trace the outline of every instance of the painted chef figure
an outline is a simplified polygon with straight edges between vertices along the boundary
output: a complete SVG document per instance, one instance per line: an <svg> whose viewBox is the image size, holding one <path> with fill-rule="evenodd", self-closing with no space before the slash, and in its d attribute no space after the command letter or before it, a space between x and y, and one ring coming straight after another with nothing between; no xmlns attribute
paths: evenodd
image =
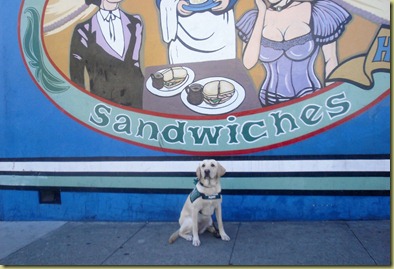
<svg viewBox="0 0 394 269"><path fill-rule="evenodd" d="M236 38L233 8L237 0L223 0L219 1L215 0L155 0L160 10L160 16L162 36L163 40L168 44L168 51L169 63L173 64L191 62L198 62L229 59L234 59L236 56Z"/></svg>

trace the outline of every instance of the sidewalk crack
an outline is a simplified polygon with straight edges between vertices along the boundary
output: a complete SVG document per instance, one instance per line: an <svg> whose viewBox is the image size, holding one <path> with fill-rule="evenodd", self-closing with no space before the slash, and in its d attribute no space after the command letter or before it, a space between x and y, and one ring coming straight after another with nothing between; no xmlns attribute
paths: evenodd
<svg viewBox="0 0 394 269"><path fill-rule="evenodd" d="M352 233L363 248L371 259L372 259L375 265L378 265L376 261L368 250L359 238L352 229L346 221L346 224L349 229Z"/></svg>
<svg viewBox="0 0 394 269"><path fill-rule="evenodd" d="M239 222L238 225L236 235L234 239L234 242L233 247L232 247L230 256L228 265L233 265L232 262L233 255L236 243L237 243L238 234L241 226L241 222Z"/></svg>
<svg viewBox="0 0 394 269"><path fill-rule="evenodd" d="M144 225L143 225L135 232L126 240L117 248L100 263L100 265L106 264L104 263L111 258L117 251L123 247L136 235L143 229L148 225L148 222L145 222Z"/></svg>

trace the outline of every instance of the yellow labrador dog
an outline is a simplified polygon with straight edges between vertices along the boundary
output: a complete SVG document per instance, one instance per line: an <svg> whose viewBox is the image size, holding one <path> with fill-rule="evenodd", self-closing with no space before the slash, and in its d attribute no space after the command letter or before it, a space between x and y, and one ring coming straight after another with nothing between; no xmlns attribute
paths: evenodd
<svg viewBox="0 0 394 269"><path fill-rule="evenodd" d="M218 224L219 233L222 240L229 241L230 237L226 234L223 226L221 202L222 202L221 193L221 187L220 178L225 174L226 170L221 164L211 158L210 160L203 160L199 165L196 171L198 181L194 190L191 192L186 201L181 212L179 220L180 228L170 236L169 243L173 243L179 236L187 240L192 242L195 247L200 245L199 233L200 234L207 230L213 233L217 232L213 224L212 216L215 211Z"/></svg>

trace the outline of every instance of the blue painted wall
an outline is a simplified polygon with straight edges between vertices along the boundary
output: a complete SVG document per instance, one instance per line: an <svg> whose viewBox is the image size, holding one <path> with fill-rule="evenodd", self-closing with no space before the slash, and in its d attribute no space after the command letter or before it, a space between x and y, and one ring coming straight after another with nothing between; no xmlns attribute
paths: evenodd
<svg viewBox="0 0 394 269"><path fill-rule="evenodd" d="M1 42L0 55L0 132L0 158L78 157L105 157L152 156L164 157L177 155L142 148L112 139L87 128L68 117L48 100L37 87L28 73L20 55L17 30L20 1L7 1L7 8L0 9L2 20L0 27L1 39L7 42ZM0 220L72 220L149 221L176 221L187 194L175 194L76 192L65 191L61 193L62 204L39 204L38 191L0 189ZM224 219L228 221L287 220L327 220L390 219L390 196L359 196L277 195L225 195L223 203ZM359 116L335 128L306 140L276 149L253 154L261 156L328 155L371 155L390 154L390 96Z"/></svg>
<svg viewBox="0 0 394 269"><path fill-rule="evenodd" d="M39 204L38 191L2 190L0 194L0 220L43 220L98 221L177 221L187 194L147 194L125 193L106 193L62 192L61 196L62 204ZM223 217L225 221L273 221L296 220L351 220L390 219L390 196L318 196L310 195L306 196L300 195L238 195L228 194L223 196Z"/></svg>

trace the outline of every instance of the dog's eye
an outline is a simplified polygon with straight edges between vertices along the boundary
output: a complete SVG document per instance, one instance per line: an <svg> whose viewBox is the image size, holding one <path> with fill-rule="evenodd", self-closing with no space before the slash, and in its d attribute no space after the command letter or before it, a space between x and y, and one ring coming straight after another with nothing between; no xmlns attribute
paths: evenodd
<svg viewBox="0 0 394 269"><path fill-rule="evenodd" d="M211 167L215 167L215 163L214 165L212 162Z"/></svg>
<svg viewBox="0 0 394 269"><path fill-rule="evenodd" d="M205 166L205 164L202 164L203 169Z"/></svg>

